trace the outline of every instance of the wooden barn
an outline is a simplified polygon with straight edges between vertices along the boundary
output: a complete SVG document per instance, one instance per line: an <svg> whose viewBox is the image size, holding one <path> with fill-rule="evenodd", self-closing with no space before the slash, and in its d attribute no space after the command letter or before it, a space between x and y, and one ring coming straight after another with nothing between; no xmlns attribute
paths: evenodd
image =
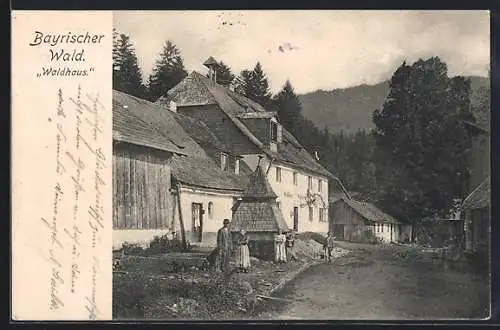
<svg viewBox="0 0 500 330"><path fill-rule="evenodd" d="M342 240L360 242L373 242L380 241L386 243L399 241L404 230L402 223L391 216L385 213L372 204L366 202L362 202L347 198L341 198L330 203L330 230L338 240Z"/></svg>
<svg viewBox="0 0 500 330"><path fill-rule="evenodd" d="M233 209L234 211L230 229L234 239L241 229L247 230L249 238L249 249L251 255L261 258L273 258L274 252L274 236L279 230L283 233L290 231L276 201L277 196L272 189L261 166L258 166L251 176L250 181L241 199L237 201Z"/></svg>
<svg viewBox="0 0 500 330"><path fill-rule="evenodd" d="M491 210L490 196L491 192L491 187L490 178L487 178L464 200L462 208L465 213L465 248L467 252L474 254L482 255L488 252L490 248L490 224L491 218L490 214Z"/></svg>
<svg viewBox="0 0 500 330"><path fill-rule="evenodd" d="M113 248L119 248L123 242L146 244L155 236L160 236L169 232L172 215L171 180L171 169L170 164L174 155L185 155L182 146L175 143L175 139L159 132L151 125L140 119L142 111L149 106L148 102L120 92L113 91L113 160Z"/></svg>

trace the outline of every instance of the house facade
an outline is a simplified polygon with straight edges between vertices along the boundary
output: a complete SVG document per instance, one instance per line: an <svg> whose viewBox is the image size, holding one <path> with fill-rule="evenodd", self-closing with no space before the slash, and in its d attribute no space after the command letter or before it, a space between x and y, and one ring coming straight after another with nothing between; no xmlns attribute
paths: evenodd
<svg viewBox="0 0 500 330"><path fill-rule="evenodd" d="M342 198L330 203L330 230L338 240L342 240L358 242L362 242L379 241L385 243L398 242L404 239L405 225L391 216L385 213L372 204L365 202L356 201L348 198Z"/></svg>
<svg viewBox="0 0 500 330"><path fill-rule="evenodd" d="M170 234L194 245L214 245L217 230L221 227L223 218L231 218L232 212L231 208L237 198L242 194L249 171L246 167L236 170L236 157L231 157L227 153L227 164L224 169L199 145L189 132L194 130L198 139L203 132L198 125L185 126L186 118L172 110L168 111L150 102L114 91L113 122L115 126L114 171L115 210L114 214L115 222L113 234L114 247L119 248L125 243L132 243L147 246L154 237ZM138 148L123 147L123 143L133 141L132 137L151 149L157 148L161 151L139 152Z"/></svg>
<svg viewBox="0 0 500 330"><path fill-rule="evenodd" d="M255 102L231 90L196 72L192 72L182 81L156 102L165 108L170 108L173 103L178 113L203 123L213 134L228 153L239 157L240 163L253 170L258 166L262 167L272 188L278 196L277 203L289 227L295 229L299 232L310 231L325 233L328 229L328 185L333 176L317 162L279 122L276 113L268 111Z"/></svg>
<svg viewBox="0 0 500 330"><path fill-rule="evenodd" d="M113 168L113 249L119 249L125 243L132 243L146 246L155 236L161 236L171 231L171 220L173 207L171 193L171 163L174 155L185 155L181 146L177 145L159 133L151 126L135 117L135 112L142 111L134 98L126 94L114 91L113 96L113 156L112 160Z"/></svg>

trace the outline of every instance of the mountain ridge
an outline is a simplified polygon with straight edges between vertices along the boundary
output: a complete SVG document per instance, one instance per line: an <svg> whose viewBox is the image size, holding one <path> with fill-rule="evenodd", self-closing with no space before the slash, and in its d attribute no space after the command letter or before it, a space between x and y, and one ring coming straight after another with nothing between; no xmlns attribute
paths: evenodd
<svg viewBox="0 0 500 330"><path fill-rule="evenodd" d="M313 122L318 128L322 130L326 128L333 133L338 132L342 130L351 133L360 130L368 130L375 127L372 121L373 110L381 108L389 92L389 79L372 85L364 84L350 87L334 89L327 91L323 90L319 90L312 92L298 95L300 101L302 105L302 113L305 117ZM478 98L478 90L483 87L490 89L489 82L489 78L478 76L467 76L471 81L471 103L474 105Z"/></svg>

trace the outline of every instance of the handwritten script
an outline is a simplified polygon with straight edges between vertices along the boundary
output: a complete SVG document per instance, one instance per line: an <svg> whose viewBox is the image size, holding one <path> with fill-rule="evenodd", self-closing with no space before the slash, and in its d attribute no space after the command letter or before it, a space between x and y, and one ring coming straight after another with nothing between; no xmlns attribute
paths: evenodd
<svg viewBox="0 0 500 330"><path fill-rule="evenodd" d="M50 293L47 301L51 310L59 310L68 303L63 297L69 297L63 291L79 297L84 297L83 306L90 320L96 319L99 313L99 306L96 300L97 282L100 266L99 233L104 227L103 187L107 185L103 172L106 168L106 159L102 146L102 135L103 119L101 115L104 108L99 99L99 94L93 95L79 87L75 90L66 92L60 89L55 97L57 101L53 113L48 119L54 128L54 136L56 148L54 162L55 180L53 184L51 214L41 218L47 229L48 248L46 255L52 269L49 283Z"/></svg>

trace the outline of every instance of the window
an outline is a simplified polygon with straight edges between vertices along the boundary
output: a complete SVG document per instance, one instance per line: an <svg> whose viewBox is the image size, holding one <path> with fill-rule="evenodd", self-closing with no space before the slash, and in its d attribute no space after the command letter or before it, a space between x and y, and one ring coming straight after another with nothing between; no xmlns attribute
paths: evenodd
<svg viewBox="0 0 500 330"><path fill-rule="evenodd" d="M381 228L381 231L383 234L384 230L384 224L380 224Z"/></svg>
<svg viewBox="0 0 500 330"><path fill-rule="evenodd" d="M276 167L276 180L277 182L281 182L281 169L280 167Z"/></svg>
<svg viewBox="0 0 500 330"><path fill-rule="evenodd" d="M308 178L308 189L311 190L312 190L312 178L310 175Z"/></svg>
<svg viewBox="0 0 500 330"><path fill-rule="evenodd" d="M213 218L213 202L209 202L208 205L208 218L211 219Z"/></svg>
<svg viewBox="0 0 500 330"><path fill-rule="evenodd" d="M296 185L298 184L297 179L297 172L293 172L293 184Z"/></svg>
<svg viewBox="0 0 500 330"><path fill-rule="evenodd" d="M319 220L321 222L326 222L327 220L327 215L326 217L327 211L326 213L326 208L322 208L320 209Z"/></svg>
<svg viewBox="0 0 500 330"><path fill-rule="evenodd" d="M235 161L235 174L239 174L240 168L240 159L236 158Z"/></svg>
<svg viewBox="0 0 500 330"><path fill-rule="evenodd" d="M271 141L278 142L278 124L274 122L271 122Z"/></svg>
<svg viewBox="0 0 500 330"><path fill-rule="evenodd" d="M309 207L309 221L312 222L313 220L314 215L313 208L311 207Z"/></svg>
<svg viewBox="0 0 500 330"><path fill-rule="evenodd" d="M281 209L281 202L278 201L277 204L278 208Z"/></svg>
<svg viewBox="0 0 500 330"><path fill-rule="evenodd" d="M379 225L377 222L375 225L375 231L378 232L379 232Z"/></svg>
<svg viewBox="0 0 500 330"><path fill-rule="evenodd" d="M318 179L318 192L321 192L322 190L322 180L320 179Z"/></svg>
<svg viewBox="0 0 500 330"><path fill-rule="evenodd" d="M224 172L226 170L227 166L227 154L223 153L221 153L221 168Z"/></svg>

